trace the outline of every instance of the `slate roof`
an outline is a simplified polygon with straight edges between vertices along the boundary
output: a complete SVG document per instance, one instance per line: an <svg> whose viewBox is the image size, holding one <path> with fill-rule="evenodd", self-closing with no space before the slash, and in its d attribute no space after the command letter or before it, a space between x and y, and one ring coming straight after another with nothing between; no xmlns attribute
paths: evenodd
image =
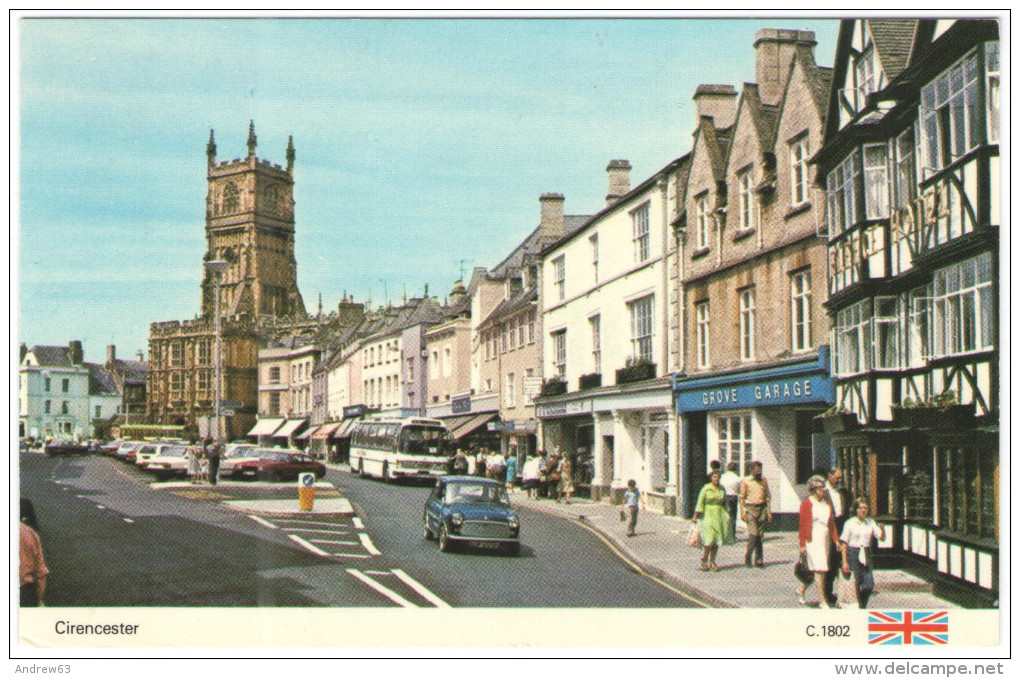
<svg viewBox="0 0 1020 678"><path fill-rule="evenodd" d="M51 367L73 367L68 353L68 348L65 346L40 346L34 346L31 350L40 366Z"/></svg>
<svg viewBox="0 0 1020 678"><path fill-rule="evenodd" d="M89 386L88 391L89 395L108 395L119 396L120 393L115 379L113 373L101 365L86 362L84 365L88 370L89 376Z"/></svg>
<svg viewBox="0 0 1020 678"><path fill-rule="evenodd" d="M527 289L510 298L501 300L480 324L478 330L487 327L500 319L508 316L523 308L527 307L537 301L538 297L538 292L534 289Z"/></svg>
<svg viewBox="0 0 1020 678"><path fill-rule="evenodd" d="M499 278L504 277L522 268L526 254L536 254L540 251L539 242L540 226L534 229L505 259L492 268L489 274L489 278ZM582 228L590 218L590 215L564 215L564 222L563 239L567 238Z"/></svg>
<svg viewBox="0 0 1020 678"><path fill-rule="evenodd" d="M887 79L890 81L896 78L908 65L915 34L919 21L914 19L872 19L867 23L874 42L877 55Z"/></svg>
<svg viewBox="0 0 1020 678"><path fill-rule="evenodd" d="M122 379L125 384L146 384L147 367L145 363L138 361L116 359L112 367L112 371L119 373Z"/></svg>

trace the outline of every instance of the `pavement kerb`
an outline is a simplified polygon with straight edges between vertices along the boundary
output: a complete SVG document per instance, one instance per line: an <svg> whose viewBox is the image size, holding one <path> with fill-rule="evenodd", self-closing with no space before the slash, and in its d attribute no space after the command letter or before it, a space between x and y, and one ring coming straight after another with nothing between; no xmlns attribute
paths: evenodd
<svg viewBox="0 0 1020 678"><path fill-rule="evenodd" d="M719 608L738 608L737 604L722 599L693 585L688 581L662 568L648 564L631 548L629 544L618 535L600 528L591 522L565 511L560 511L550 505L537 502L525 504L526 507L565 519L581 523L588 529L596 533L611 544L644 572L680 590L685 594L706 605Z"/></svg>

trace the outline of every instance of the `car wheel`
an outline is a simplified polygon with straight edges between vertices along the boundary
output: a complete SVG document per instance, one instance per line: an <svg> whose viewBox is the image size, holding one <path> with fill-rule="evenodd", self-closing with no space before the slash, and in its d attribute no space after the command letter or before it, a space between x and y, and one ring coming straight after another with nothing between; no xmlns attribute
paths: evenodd
<svg viewBox="0 0 1020 678"><path fill-rule="evenodd" d="M435 536L429 528L427 516L423 517L423 535L425 540L430 541L434 540Z"/></svg>
<svg viewBox="0 0 1020 678"><path fill-rule="evenodd" d="M352 474L357 474L359 473L359 469L355 462L352 459L349 463L349 472Z"/></svg>
<svg viewBox="0 0 1020 678"><path fill-rule="evenodd" d="M451 552L453 549L453 543L449 538L446 526L444 524L440 526L438 537L440 551L445 552Z"/></svg>
<svg viewBox="0 0 1020 678"><path fill-rule="evenodd" d="M508 543L504 545L504 552L511 557L515 557L519 556L520 552L520 545L517 541L512 543Z"/></svg>

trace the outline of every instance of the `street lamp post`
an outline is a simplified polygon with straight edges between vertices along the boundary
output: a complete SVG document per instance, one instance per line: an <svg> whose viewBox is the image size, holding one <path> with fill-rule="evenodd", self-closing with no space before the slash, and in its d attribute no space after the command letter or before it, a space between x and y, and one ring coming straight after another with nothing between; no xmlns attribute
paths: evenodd
<svg viewBox="0 0 1020 678"><path fill-rule="evenodd" d="M215 441L217 445L221 442L222 429L221 420L221 365L222 361L221 344L220 293L221 275L229 266L229 262L222 260L205 261L205 267L215 278L214 296L215 349L214 362L214 417L216 430L215 435Z"/></svg>

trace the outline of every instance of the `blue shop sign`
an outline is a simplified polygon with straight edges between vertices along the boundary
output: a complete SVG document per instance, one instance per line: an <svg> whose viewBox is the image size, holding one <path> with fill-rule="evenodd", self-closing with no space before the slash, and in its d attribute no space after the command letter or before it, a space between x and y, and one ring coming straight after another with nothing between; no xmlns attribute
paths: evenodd
<svg viewBox="0 0 1020 678"><path fill-rule="evenodd" d="M471 396L462 396L451 399L451 412L454 414L466 413L471 412Z"/></svg>
<svg viewBox="0 0 1020 678"><path fill-rule="evenodd" d="M355 406L347 406L343 408L343 418L345 419L359 417L364 416L365 412L365 408L364 405L359 405Z"/></svg>

